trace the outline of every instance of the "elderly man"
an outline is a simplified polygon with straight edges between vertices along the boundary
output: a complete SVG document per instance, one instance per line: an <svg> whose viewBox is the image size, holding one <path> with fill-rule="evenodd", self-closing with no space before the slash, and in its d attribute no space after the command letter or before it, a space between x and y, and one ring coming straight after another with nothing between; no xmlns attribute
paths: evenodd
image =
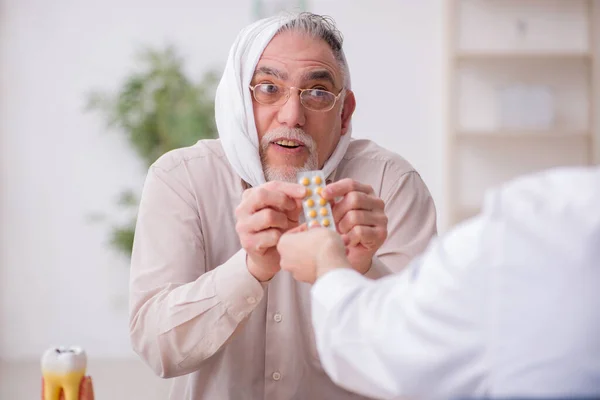
<svg viewBox="0 0 600 400"><path fill-rule="evenodd" d="M312 290L313 321L318 348L324 368L334 381L353 391L378 398L535 398L600 398L600 311L598 289L600 281L600 167L560 169L522 178L489 193L482 215L459 226L445 237L434 241L422 257L415 259L403 273L373 282L356 273L345 256L344 241L336 233L320 228L298 233L304 226L284 234L278 244L282 268L290 271L299 280L315 283Z"/></svg>
<svg viewBox="0 0 600 400"><path fill-rule="evenodd" d="M350 141L350 122L356 104L339 33L328 19L311 14L263 19L242 30L232 46L216 98L216 119L221 139L200 141L194 146L165 154L149 170L140 205L131 268L130 334L134 349L160 377L174 378L171 399L362 399L334 384L321 368L310 323L310 286L281 271L276 244L283 233L298 226L301 218L300 200L306 191L293 182L298 171L322 168L329 183L327 198L333 201L334 221L346 241L351 266L362 275L375 279L401 270L413 256L421 252L436 232L436 219L433 201L418 173L401 157L365 140Z"/></svg>

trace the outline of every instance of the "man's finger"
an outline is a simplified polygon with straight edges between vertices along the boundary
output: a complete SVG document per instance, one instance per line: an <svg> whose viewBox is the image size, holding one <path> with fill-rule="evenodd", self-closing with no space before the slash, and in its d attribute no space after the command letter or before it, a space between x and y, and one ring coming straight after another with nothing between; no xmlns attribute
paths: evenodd
<svg viewBox="0 0 600 400"><path fill-rule="evenodd" d="M343 235L342 238L343 242L346 247L346 255L348 255L348 250L347 246L351 245L350 244L350 239L347 235Z"/></svg>
<svg viewBox="0 0 600 400"><path fill-rule="evenodd" d="M242 221L239 221L237 229L242 232L256 233L267 229L274 228L283 230L287 230L289 222L287 215L281 212L269 208L265 208L251 215Z"/></svg>
<svg viewBox="0 0 600 400"><path fill-rule="evenodd" d="M287 182L283 181L271 181L264 185L268 189L282 192L292 198L297 199L302 199L306 194L306 187L298 183Z"/></svg>
<svg viewBox="0 0 600 400"><path fill-rule="evenodd" d="M277 245L280 239L282 234L280 230L276 229L269 229L257 233L253 235L253 247L256 252L260 254L264 254L267 250Z"/></svg>
<svg viewBox="0 0 600 400"><path fill-rule="evenodd" d="M307 188L297 183L286 182L282 181L271 181L260 187L256 188L254 196L257 196L260 204L261 196L265 198L269 201L271 197L264 197L267 193L278 193L277 199L281 198L281 193L285 199L285 204L278 208L282 211L295 210L298 206L299 202L305 197ZM266 206L273 206L268 203L262 206L258 205L260 209ZM263 194L264 191L268 192Z"/></svg>
<svg viewBox="0 0 600 400"><path fill-rule="evenodd" d="M361 192L351 192L340 201L332 206L333 217L335 221L340 221L344 218L345 214L352 210L362 210L371 211L384 209L384 202L380 199L372 195L368 195Z"/></svg>
<svg viewBox="0 0 600 400"><path fill-rule="evenodd" d="M345 235L347 238L348 243L347 246L350 247L361 245L368 249L373 249L377 247L385 240L386 234L385 230L378 227L373 227L358 225L353 228Z"/></svg>
<svg viewBox="0 0 600 400"><path fill-rule="evenodd" d="M237 218L250 214L267 207L273 208L282 211L289 211L298 208L298 201L302 199L306 193L306 188L298 184L287 182L271 182L259 187L248 189L244 192L241 203L235 211Z"/></svg>
<svg viewBox="0 0 600 400"><path fill-rule="evenodd" d="M291 210L286 211L285 214L288 219L291 223L298 223L300 219L300 215L303 210L301 204L297 206L298 208Z"/></svg>
<svg viewBox="0 0 600 400"><path fill-rule="evenodd" d="M296 207L296 203L292 198L281 192L268 190L264 188L255 188L253 191L240 205L236 211L238 218L243 215L249 215L255 213L255 212L265 208L272 208L281 211L285 211L293 209Z"/></svg>
<svg viewBox="0 0 600 400"><path fill-rule="evenodd" d="M373 227L380 226L384 226L386 223L386 216L382 213L361 210L349 210L337 224L338 233L346 234L356 226L360 225Z"/></svg>
<svg viewBox="0 0 600 400"><path fill-rule="evenodd" d="M331 183L324 188L322 192L322 196L326 199L330 201L337 197L341 197L351 192L359 192L367 194L374 194L373 188L369 185L366 185L349 178L348 178L335 182Z"/></svg>

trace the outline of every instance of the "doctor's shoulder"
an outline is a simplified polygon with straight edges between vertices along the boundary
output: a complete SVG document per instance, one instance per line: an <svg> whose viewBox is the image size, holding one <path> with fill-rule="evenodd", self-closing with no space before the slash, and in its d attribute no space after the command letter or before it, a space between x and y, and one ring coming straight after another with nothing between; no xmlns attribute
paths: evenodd
<svg viewBox="0 0 600 400"><path fill-rule="evenodd" d="M596 166L588 167L566 166L564 167L557 167L526 174L516 177L488 190L487 197L501 203L506 206L527 206L533 210L548 211L564 210L566 206L581 211L592 204L594 209L598 209L596 201L600 200L600 167Z"/></svg>
<svg viewBox="0 0 600 400"><path fill-rule="evenodd" d="M578 235L585 235L600 228L600 167L587 167L568 166L552 168L519 176L488 190L485 194L483 205L482 216L490 221L501 222L506 229L511 227L522 232L531 232L531 237L550 236L564 237L567 230L572 238Z"/></svg>

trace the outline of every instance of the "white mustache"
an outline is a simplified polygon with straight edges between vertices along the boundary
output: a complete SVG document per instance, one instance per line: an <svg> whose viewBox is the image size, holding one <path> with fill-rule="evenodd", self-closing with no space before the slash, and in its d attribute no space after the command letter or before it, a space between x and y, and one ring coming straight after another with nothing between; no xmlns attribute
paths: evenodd
<svg viewBox="0 0 600 400"><path fill-rule="evenodd" d="M313 138L309 135L301 128L292 128L280 127L266 133L263 137L261 141L261 145L263 152L266 150L270 143L278 139L286 140L290 140L303 143L310 153L314 153L316 150L316 144Z"/></svg>

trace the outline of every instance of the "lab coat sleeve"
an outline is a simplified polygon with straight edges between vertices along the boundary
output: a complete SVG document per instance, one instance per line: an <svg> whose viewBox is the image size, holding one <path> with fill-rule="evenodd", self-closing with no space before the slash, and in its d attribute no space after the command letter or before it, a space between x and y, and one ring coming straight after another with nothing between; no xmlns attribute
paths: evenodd
<svg viewBox="0 0 600 400"><path fill-rule="evenodd" d="M318 350L324 368L333 381L347 389L372 398L394 398L399 396L448 397L480 393L485 372L486 356L484 345L488 331L486 315L488 275L486 266L486 250L481 241L485 236L483 220L474 220L454 231L442 240L435 239L424 254L414 260L404 272L373 281L350 269L338 269L327 273L316 282L312 289L312 315Z"/></svg>

